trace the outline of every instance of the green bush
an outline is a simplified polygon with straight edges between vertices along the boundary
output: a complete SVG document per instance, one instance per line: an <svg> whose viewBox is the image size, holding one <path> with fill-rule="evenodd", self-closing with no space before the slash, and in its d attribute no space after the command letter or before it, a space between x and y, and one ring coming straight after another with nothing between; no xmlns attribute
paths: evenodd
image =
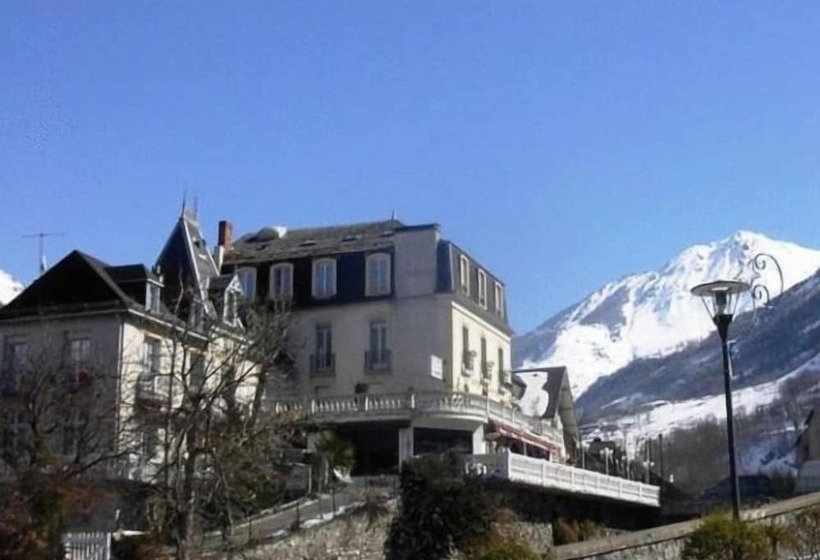
<svg viewBox="0 0 820 560"><path fill-rule="evenodd" d="M603 527L594 521L588 519L584 519L580 521L559 517L554 519L552 523L553 533L553 541L556 545L567 544L594 539L604 535Z"/></svg>
<svg viewBox="0 0 820 560"><path fill-rule="evenodd" d="M491 534L496 509L494 500L485 487L484 480L471 476L463 477L460 473L461 459L452 453L441 456L426 456L404 463L400 478L400 490L401 496L398 513L392 522L385 545L385 552L387 560L441 560L448 557L455 550L465 550Z"/></svg>
<svg viewBox="0 0 820 560"><path fill-rule="evenodd" d="M799 513L789 527L790 533L790 539L787 545L796 556L803 557L820 557L820 506L816 506Z"/></svg>
<svg viewBox="0 0 820 560"><path fill-rule="evenodd" d="M470 554L466 555L464 560L540 560L540 556L526 546L519 542L511 539L497 539Z"/></svg>
<svg viewBox="0 0 820 560"><path fill-rule="evenodd" d="M682 560L769 560L771 556L771 546L766 528L749 522L737 520L724 516L715 515L706 518L700 526L690 535L685 544L682 555Z"/></svg>

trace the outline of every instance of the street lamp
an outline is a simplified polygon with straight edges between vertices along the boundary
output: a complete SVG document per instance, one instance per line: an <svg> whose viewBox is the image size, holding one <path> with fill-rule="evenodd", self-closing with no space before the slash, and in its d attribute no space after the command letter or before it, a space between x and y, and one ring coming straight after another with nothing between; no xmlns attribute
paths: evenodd
<svg viewBox="0 0 820 560"><path fill-rule="evenodd" d="M691 289L692 294L701 298L717 329L721 340L723 359L724 387L727 418L728 446L730 465L731 490L733 513L735 519L739 519L740 501L734 433L734 422L731 387L731 360L728 343L728 335L729 327L733 319L739 296L751 288L747 282L734 281L716 281L698 285Z"/></svg>

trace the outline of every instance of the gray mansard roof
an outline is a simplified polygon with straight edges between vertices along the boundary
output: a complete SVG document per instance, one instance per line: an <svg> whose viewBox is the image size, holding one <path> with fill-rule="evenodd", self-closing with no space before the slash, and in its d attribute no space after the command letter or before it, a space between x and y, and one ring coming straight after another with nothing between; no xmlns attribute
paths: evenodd
<svg viewBox="0 0 820 560"><path fill-rule="evenodd" d="M244 235L234 242L232 251L227 260L246 262L275 260L315 255L376 250L392 246L392 238L395 233L409 228L399 221L392 220L325 227L317 227L287 230L283 228L265 227L254 233ZM414 227L436 227L431 225Z"/></svg>

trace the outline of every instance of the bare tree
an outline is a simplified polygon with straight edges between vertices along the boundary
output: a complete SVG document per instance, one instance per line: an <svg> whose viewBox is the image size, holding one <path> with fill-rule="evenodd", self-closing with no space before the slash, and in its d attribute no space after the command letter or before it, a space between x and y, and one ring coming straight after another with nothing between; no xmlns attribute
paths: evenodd
<svg viewBox="0 0 820 560"><path fill-rule="evenodd" d="M244 310L243 322L205 319L185 322L168 331L163 341L161 367L137 381L137 390L143 383L163 387L161 392L137 399L131 423L144 433L159 432L153 475L149 479L151 491L151 525L156 532L167 537L175 546L179 560L195 557L204 532L218 529L228 536L236 519L263 507L271 507L280 497L286 470L278 454L291 438L294 429L292 419L269 416L264 407L266 394L287 359L288 312L276 308L260 307Z"/></svg>
<svg viewBox="0 0 820 560"><path fill-rule="evenodd" d="M118 374L117 358L94 346L91 338L71 337L56 324L41 319L29 322L25 341L7 341L0 377L0 466L3 490L0 494L0 541L5 543L2 558L54 558L59 556L60 538L69 516L100 501L106 486L97 482L116 472L120 459L130 451L121 445L115 398Z"/></svg>

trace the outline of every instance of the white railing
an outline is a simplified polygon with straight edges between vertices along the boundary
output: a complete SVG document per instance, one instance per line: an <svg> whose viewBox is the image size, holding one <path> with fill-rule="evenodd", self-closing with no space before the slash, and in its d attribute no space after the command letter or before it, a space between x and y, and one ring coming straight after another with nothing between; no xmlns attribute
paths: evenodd
<svg viewBox="0 0 820 560"><path fill-rule="evenodd" d="M65 550L65 560L109 560L111 556L111 534L104 532L88 532L84 533L67 533L62 536L62 540Z"/></svg>
<svg viewBox="0 0 820 560"><path fill-rule="evenodd" d="M487 474L515 482L580 494L592 495L657 507L660 505L660 491L659 487L548 461L529 457L505 451L497 454L473 455L468 457L468 462L486 465Z"/></svg>
<svg viewBox="0 0 820 560"><path fill-rule="evenodd" d="M350 421L369 419L380 416L441 415L471 417L486 421L493 421L530 432L554 440L554 444L561 445L561 434L552 422L527 416L516 408L480 395L456 392L427 392L421 393L366 394L309 398L287 398L274 401L270 403L273 412L279 414L291 414L319 420Z"/></svg>

